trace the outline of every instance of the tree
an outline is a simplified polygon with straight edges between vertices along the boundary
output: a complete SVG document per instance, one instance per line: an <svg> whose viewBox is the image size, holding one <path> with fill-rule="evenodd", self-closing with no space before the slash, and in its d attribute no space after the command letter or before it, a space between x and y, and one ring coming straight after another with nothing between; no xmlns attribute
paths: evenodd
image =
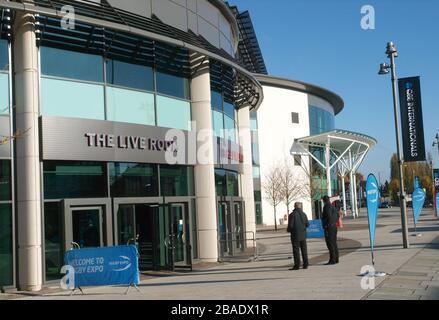
<svg viewBox="0 0 439 320"><path fill-rule="evenodd" d="M271 206L273 206L274 211L274 215L275 229L277 232L277 221L276 210L277 206L281 203L283 199L281 189L282 191L281 177L281 173L282 169L279 165L275 165L270 168L268 172L265 176L265 178L262 184L262 188L264 192L264 198L269 202Z"/></svg>
<svg viewBox="0 0 439 320"><path fill-rule="evenodd" d="M309 191L310 185L309 179L305 179L299 175L290 162L286 158L280 171L280 175L281 191L282 200L285 204L287 208L287 212L290 213L290 207L291 203L295 201L300 199L309 197L310 193Z"/></svg>

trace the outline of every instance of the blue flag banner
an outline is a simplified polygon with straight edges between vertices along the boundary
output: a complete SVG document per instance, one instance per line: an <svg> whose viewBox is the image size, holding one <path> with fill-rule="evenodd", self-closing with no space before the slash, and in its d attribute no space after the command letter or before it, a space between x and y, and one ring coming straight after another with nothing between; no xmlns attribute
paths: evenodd
<svg viewBox="0 0 439 320"><path fill-rule="evenodd" d="M113 285L135 285L139 284L139 276L138 253L136 246L118 246L114 247L88 248L68 251L65 255L65 264L74 268L74 287L98 286Z"/></svg>
<svg viewBox="0 0 439 320"><path fill-rule="evenodd" d="M375 236L376 224L378 213L378 209L380 193L379 192L379 186L376 177L372 174L368 176L366 185L367 205L368 213L368 217L370 236L370 241L372 250L373 250L375 241Z"/></svg>
<svg viewBox="0 0 439 320"><path fill-rule="evenodd" d="M415 177L414 186L414 190L419 189L417 188L421 188L420 180L418 176Z"/></svg>
<svg viewBox="0 0 439 320"><path fill-rule="evenodd" d="M436 198L436 212L438 218L439 216L439 193L437 193Z"/></svg>
<svg viewBox="0 0 439 320"><path fill-rule="evenodd" d="M414 219L416 225L422 212L423 207L426 199L426 195L422 188L416 188L412 195L412 203Z"/></svg>
<svg viewBox="0 0 439 320"><path fill-rule="evenodd" d="M307 237L308 239L315 238L323 238L324 236L324 231L322 225L322 221L320 220L311 220L313 221L309 221L310 226L307 229Z"/></svg>

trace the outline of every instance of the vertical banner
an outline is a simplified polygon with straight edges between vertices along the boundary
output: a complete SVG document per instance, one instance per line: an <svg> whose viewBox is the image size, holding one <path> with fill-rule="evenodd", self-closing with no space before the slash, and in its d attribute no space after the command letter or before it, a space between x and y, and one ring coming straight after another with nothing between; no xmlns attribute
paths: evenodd
<svg viewBox="0 0 439 320"><path fill-rule="evenodd" d="M434 197L436 212L438 218L439 216L439 177L439 169L434 169L433 172L433 176L434 192Z"/></svg>
<svg viewBox="0 0 439 320"><path fill-rule="evenodd" d="M372 173L368 177L366 185L367 204L370 239L372 252L373 252L375 240L375 236L376 224L378 214L379 196L380 198L379 187L378 182L376 178Z"/></svg>
<svg viewBox="0 0 439 320"><path fill-rule="evenodd" d="M436 196L436 214L438 218L439 216L439 193L437 193Z"/></svg>
<svg viewBox="0 0 439 320"><path fill-rule="evenodd" d="M426 195L424 191L419 187L417 188L416 188L412 195L412 203L414 219L415 226L415 228L420 216L426 199Z"/></svg>
<svg viewBox="0 0 439 320"><path fill-rule="evenodd" d="M414 182L414 190L418 189L416 188L421 188L421 185L419 176L416 176Z"/></svg>
<svg viewBox="0 0 439 320"><path fill-rule="evenodd" d="M402 127L402 132L404 155L404 161L407 162L426 161L425 144L423 122L420 82L420 77L411 77L409 78L405 78L399 79L399 85L400 107Z"/></svg>

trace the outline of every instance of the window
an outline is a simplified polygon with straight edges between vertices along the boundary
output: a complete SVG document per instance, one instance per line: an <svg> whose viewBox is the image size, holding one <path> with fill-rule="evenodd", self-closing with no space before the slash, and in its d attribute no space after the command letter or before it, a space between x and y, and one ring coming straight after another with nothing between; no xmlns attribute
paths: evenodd
<svg viewBox="0 0 439 320"><path fill-rule="evenodd" d="M13 254L12 219L12 204L8 203L0 203L0 286L11 286L13 283Z"/></svg>
<svg viewBox="0 0 439 320"><path fill-rule="evenodd" d="M215 136L219 137L224 138L224 122L223 113L217 111L213 111L213 129Z"/></svg>
<svg viewBox="0 0 439 320"><path fill-rule="evenodd" d="M9 75L5 73L0 73L0 115L3 114L9 114L9 86Z"/></svg>
<svg viewBox="0 0 439 320"><path fill-rule="evenodd" d="M94 82L103 82L103 58L100 56L81 53L77 52L58 49L47 47L41 47L41 64L42 74L46 76L50 76L80 80Z"/></svg>
<svg viewBox="0 0 439 320"><path fill-rule="evenodd" d="M221 169L215 169L215 176L216 192L217 196L226 196L227 194L227 188L226 175L226 171Z"/></svg>
<svg viewBox="0 0 439 320"><path fill-rule="evenodd" d="M211 105L213 110L217 110L222 112L223 108L222 94L219 92L215 91L211 91Z"/></svg>
<svg viewBox="0 0 439 320"><path fill-rule="evenodd" d="M114 197L143 197L158 196L158 171L156 165L127 163L112 163L109 165L111 196Z"/></svg>
<svg viewBox="0 0 439 320"><path fill-rule="evenodd" d="M302 164L302 159L301 155L294 155L294 165L297 166L301 166Z"/></svg>
<svg viewBox="0 0 439 320"><path fill-rule="evenodd" d="M192 196L195 194L194 185L194 174L193 167L183 166L176 166L160 165L160 181L162 190L161 195L168 196Z"/></svg>
<svg viewBox="0 0 439 320"><path fill-rule="evenodd" d="M146 91L153 91L154 87L153 78L153 70L151 67L127 63L115 60L109 60L106 62L107 74L107 83L113 85L141 90Z"/></svg>
<svg viewBox="0 0 439 320"><path fill-rule="evenodd" d="M310 106L309 109L310 127L312 135L319 134L325 132L331 131L335 128L334 115L330 112L318 107Z"/></svg>
<svg viewBox="0 0 439 320"><path fill-rule="evenodd" d="M106 164L98 162L80 162L66 161L62 162L54 161L46 161L43 166L44 168L44 187L45 199L87 198L98 198L107 197L107 183Z"/></svg>
<svg viewBox="0 0 439 320"><path fill-rule="evenodd" d="M189 102L161 96L157 95L156 99L157 105L157 125L161 127L173 128L177 129L186 130L191 130L191 106Z"/></svg>
<svg viewBox="0 0 439 320"><path fill-rule="evenodd" d="M157 92L163 94L188 100L190 99L189 80L186 78L180 77L173 75L161 72L157 72L156 74L157 88Z"/></svg>
<svg viewBox="0 0 439 320"><path fill-rule="evenodd" d="M107 87L106 93L107 95L107 120L119 122L123 122L154 126L155 124L154 94L139 91L135 91L112 87Z"/></svg>
<svg viewBox="0 0 439 320"><path fill-rule="evenodd" d="M294 112L292 114L292 123L295 124L299 124L299 114Z"/></svg>
<svg viewBox="0 0 439 320"><path fill-rule="evenodd" d="M222 169L215 169L215 173L216 191L217 196L239 196L239 175L237 172L229 171Z"/></svg>
<svg viewBox="0 0 439 320"><path fill-rule="evenodd" d="M0 160L0 201L10 201L12 200L12 196L11 192L12 188L11 181L11 161L9 160Z"/></svg>
<svg viewBox="0 0 439 320"><path fill-rule="evenodd" d="M0 39L0 71L9 71L9 56L8 41L6 40Z"/></svg>
<svg viewBox="0 0 439 320"><path fill-rule="evenodd" d="M103 85L92 84L61 80L43 78L41 85L42 114L48 116L55 116L90 119L101 120L105 120L104 93L104 89Z"/></svg>
<svg viewBox="0 0 439 320"><path fill-rule="evenodd" d="M60 270L63 264L64 247L62 231L63 233L62 216L63 209L61 207L61 202L46 202L44 205L44 227L45 249L45 271L46 281L61 279Z"/></svg>
<svg viewBox="0 0 439 320"><path fill-rule="evenodd" d="M231 141L236 142L236 134L235 121L227 116L224 116L224 124L225 130L224 135L225 139Z"/></svg>
<svg viewBox="0 0 439 320"><path fill-rule="evenodd" d="M227 195L230 196L239 196L239 175L237 172L227 171Z"/></svg>
<svg viewBox="0 0 439 320"><path fill-rule="evenodd" d="M232 103L224 102L224 113L232 119L235 120L235 108L233 104Z"/></svg>

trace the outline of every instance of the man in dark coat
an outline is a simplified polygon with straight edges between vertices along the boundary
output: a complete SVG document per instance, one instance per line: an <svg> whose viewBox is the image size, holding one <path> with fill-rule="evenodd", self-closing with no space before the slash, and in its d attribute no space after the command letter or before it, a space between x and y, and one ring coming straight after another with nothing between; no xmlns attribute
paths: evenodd
<svg viewBox="0 0 439 320"><path fill-rule="evenodd" d="M339 218L339 214L337 209L332 205L328 196L324 196L323 199L324 204L322 216L322 225L324 229L325 235L326 244L329 251L330 257L330 261L325 265L333 265L339 263L339 255L337 243L337 222Z"/></svg>
<svg viewBox="0 0 439 320"><path fill-rule="evenodd" d="M309 222L307 217L302 208L302 203L298 203L300 202L294 204L295 208L294 211L289 215L287 231L291 233L291 240L293 249L294 261L294 266L289 270L298 270L300 267L300 252L301 250L303 261L303 268L307 269L309 264L308 261L307 247L306 236L306 230L309 226Z"/></svg>

